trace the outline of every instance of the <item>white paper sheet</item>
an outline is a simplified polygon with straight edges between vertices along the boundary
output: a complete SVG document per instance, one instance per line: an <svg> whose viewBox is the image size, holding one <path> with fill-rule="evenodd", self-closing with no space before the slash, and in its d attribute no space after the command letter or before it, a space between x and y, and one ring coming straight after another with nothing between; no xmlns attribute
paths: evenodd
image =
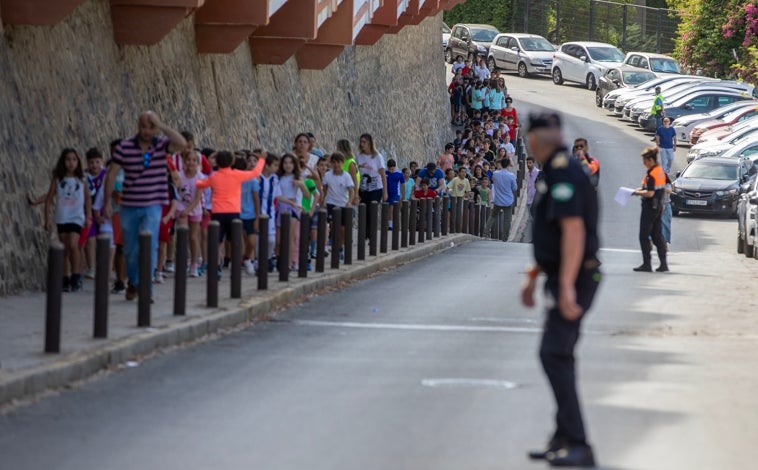
<svg viewBox="0 0 758 470"><path fill-rule="evenodd" d="M626 206L628 202L631 198L635 189L621 186L618 190L614 198L614 200L622 206Z"/></svg>

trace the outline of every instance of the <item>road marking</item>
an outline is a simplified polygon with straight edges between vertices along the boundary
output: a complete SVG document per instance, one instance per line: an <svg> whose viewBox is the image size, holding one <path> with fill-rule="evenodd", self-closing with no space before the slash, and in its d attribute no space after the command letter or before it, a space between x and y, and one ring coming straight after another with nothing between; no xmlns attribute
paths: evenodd
<svg viewBox="0 0 758 470"><path fill-rule="evenodd" d="M293 324L304 326L334 327L347 328L384 329L423 331L467 332L497 332L520 333L542 333L542 328L511 327L491 326L444 325L424 324L367 323L355 322L336 322L309 320L293 320Z"/></svg>
<svg viewBox="0 0 758 470"><path fill-rule="evenodd" d="M446 378L431 378L429 379L424 379L420 382L422 386L436 388L444 387L449 388L490 388L506 390L516 389L519 386L515 383L503 380L487 379Z"/></svg>

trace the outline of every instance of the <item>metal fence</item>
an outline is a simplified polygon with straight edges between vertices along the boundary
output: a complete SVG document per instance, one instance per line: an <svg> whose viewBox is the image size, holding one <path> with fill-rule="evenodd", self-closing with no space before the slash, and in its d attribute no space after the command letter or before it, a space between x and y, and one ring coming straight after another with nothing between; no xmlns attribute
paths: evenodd
<svg viewBox="0 0 758 470"><path fill-rule="evenodd" d="M655 52L669 54L673 51L680 17L678 11L641 5L645 0L635 0L635 4L602 0L512 0L512 32L525 32L542 35L556 45L568 41L596 41L609 43L615 45L625 52L634 51Z"/></svg>

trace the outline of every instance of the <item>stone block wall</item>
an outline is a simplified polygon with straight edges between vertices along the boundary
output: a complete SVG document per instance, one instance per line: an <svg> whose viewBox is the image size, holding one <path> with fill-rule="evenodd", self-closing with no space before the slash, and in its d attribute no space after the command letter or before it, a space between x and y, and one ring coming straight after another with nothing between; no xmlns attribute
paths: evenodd
<svg viewBox="0 0 758 470"><path fill-rule="evenodd" d="M71 146L82 152L94 145L106 152L110 140L135 134L139 111L154 108L170 126L194 132L198 146L230 149L262 147L281 153L290 149L295 133L313 131L321 147L331 151L339 138L349 138L356 146L359 134L369 132L386 158L395 157L401 165L410 160L432 161L451 137L444 69L440 44L441 14L382 38L375 46L348 47L325 71L298 70L294 58L282 66L254 65L246 43L229 55L197 55L191 15L155 47L118 46L114 43L108 0L88 0L75 10L65 21L55 26L4 26L0 40L0 184L3 202L0 206L0 295L44 289L47 247L51 236L43 231L42 208L30 209L25 200L27 190L39 195L48 189L52 168L62 148Z"/></svg>

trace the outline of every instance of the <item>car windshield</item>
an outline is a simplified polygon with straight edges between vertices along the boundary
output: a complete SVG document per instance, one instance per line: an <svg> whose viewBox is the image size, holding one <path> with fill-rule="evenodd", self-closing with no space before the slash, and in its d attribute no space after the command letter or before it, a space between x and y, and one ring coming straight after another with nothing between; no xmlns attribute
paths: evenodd
<svg viewBox="0 0 758 470"><path fill-rule="evenodd" d="M520 41L524 50L527 51L540 51L553 52L554 50L553 45L545 39L541 37L536 38L522 38Z"/></svg>
<svg viewBox="0 0 758 470"><path fill-rule="evenodd" d="M699 161L695 161L684 172L683 177L697 179L724 180L737 180L737 166L720 163L714 163Z"/></svg>
<svg viewBox="0 0 758 470"><path fill-rule="evenodd" d="M653 72L666 73L681 73L679 65L675 60L666 58L650 58L650 67Z"/></svg>
<svg viewBox="0 0 758 470"><path fill-rule="evenodd" d="M444 23L442 25L442 32L445 33L451 33L451 29Z"/></svg>
<svg viewBox="0 0 758 470"><path fill-rule="evenodd" d="M628 85L636 85L647 81L655 78L655 74L651 72L626 71L622 73L623 77L623 82Z"/></svg>
<svg viewBox="0 0 758 470"><path fill-rule="evenodd" d="M498 33L498 31L487 29L472 29L472 40L478 42L491 42Z"/></svg>
<svg viewBox="0 0 758 470"><path fill-rule="evenodd" d="M596 61L603 62L623 62L624 58L624 54L620 52L617 48L613 47L588 47L588 51L592 59Z"/></svg>

